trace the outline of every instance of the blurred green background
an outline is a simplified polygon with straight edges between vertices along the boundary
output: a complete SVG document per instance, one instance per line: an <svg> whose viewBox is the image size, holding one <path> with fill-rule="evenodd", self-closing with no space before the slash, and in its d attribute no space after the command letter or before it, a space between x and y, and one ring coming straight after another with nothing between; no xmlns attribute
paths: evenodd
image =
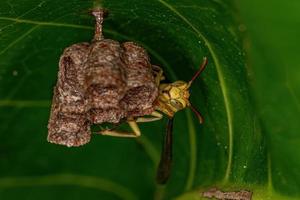
<svg viewBox="0 0 300 200"><path fill-rule="evenodd" d="M188 80L197 69L204 55L208 57L209 64L206 70L192 87L191 101L201 111L205 118L205 125L199 125L196 119L189 110L183 111L176 115L174 126L174 160L171 178L165 187L155 184L155 172L159 159L162 139L165 129L166 120L140 125L143 135L137 139L116 138L93 135L91 143L79 148L69 148L47 143L47 125L50 109L53 87L56 82L59 58L64 48L78 42L90 41L93 34L93 18L86 13L96 2L79 0L62 1L18 0L20 1L2 0L0 4L0 200L29 199L157 199L203 199L201 192L213 187L226 191L236 191L244 189L252 191L254 200L269 199L300 199L300 160L299 145L300 80L298 58L300 47L300 1L292 0L285 2L277 0L270 1L196 0L122 0L103 0L101 4L111 12L104 24L105 37L121 41L136 41L148 50L153 64L162 66L169 81Z"/></svg>

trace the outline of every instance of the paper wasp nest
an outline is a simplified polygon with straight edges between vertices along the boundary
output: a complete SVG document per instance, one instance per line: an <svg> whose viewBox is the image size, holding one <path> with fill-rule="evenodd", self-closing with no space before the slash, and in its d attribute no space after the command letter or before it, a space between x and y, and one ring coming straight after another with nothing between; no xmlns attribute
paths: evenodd
<svg viewBox="0 0 300 200"><path fill-rule="evenodd" d="M83 65L87 58L87 54L89 47L89 43L82 43L73 45L65 49L63 54L60 59L57 85L54 89L54 92L50 117L48 125L48 141L51 142L68 146L78 146L89 142L90 138L90 123L87 119L88 102L85 96L84 84L84 80L80 79L80 74L84 73Z"/></svg>
<svg viewBox="0 0 300 200"><path fill-rule="evenodd" d="M48 127L48 142L69 146L79 146L89 142L91 136L90 125L104 123L102 122L118 123L122 118L140 116L150 114L153 110L153 103L158 94L158 86L156 86L152 72L152 68L147 53L143 48L132 42L126 42L122 44L116 41L108 39L102 39L87 43L81 43L75 44L65 49L60 59L57 84L54 90L51 112Z"/></svg>

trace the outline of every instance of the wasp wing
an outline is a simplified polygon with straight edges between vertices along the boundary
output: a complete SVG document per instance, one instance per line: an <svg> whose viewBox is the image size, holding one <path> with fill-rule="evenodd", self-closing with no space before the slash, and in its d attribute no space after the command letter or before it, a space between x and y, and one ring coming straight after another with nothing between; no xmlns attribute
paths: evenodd
<svg viewBox="0 0 300 200"><path fill-rule="evenodd" d="M167 181L170 175L172 162L172 142L173 122L173 118L169 118L167 126L166 134L163 141L163 145L161 155L161 159L158 167L156 179L157 183L161 184L165 184Z"/></svg>

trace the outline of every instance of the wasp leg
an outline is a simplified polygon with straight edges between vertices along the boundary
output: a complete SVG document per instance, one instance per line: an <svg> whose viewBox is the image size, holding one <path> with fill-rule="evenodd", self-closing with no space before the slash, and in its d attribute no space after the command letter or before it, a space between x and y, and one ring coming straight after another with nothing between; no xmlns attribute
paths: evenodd
<svg viewBox="0 0 300 200"><path fill-rule="evenodd" d="M158 87L159 85L161 80L163 80L166 78L163 76L163 72L162 68L158 67L160 66L152 65L153 72L155 73L155 82Z"/></svg>
<svg viewBox="0 0 300 200"><path fill-rule="evenodd" d="M156 111L153 112L149 115L154 117L148 117L150 118L144 117L140 117L136 119L136 122L149 122L156 121L162 119L163 115L160 113Z"/></svg>
<svg viewBox="0 0 300 200"><path fill-rule="evenodd" d="M134 122L134 119L128 119L127 122L132 130L134 132L129 132L114 130L103 130L99 132L100 134L105 135L113 136L118 137L137 137L141 135L140 129L139 128L135 120Z"/></svg>

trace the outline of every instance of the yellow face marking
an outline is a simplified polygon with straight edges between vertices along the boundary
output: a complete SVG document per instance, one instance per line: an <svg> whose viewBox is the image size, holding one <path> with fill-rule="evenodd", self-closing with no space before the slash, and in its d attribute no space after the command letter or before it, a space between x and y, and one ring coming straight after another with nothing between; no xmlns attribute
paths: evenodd
<svg viewBox="0 0 300 200"><path fill-rule="evenodd" d="M176 112L183 109L188 106L190 105L189 100L189 95L190 97L189 90L189 84L183 81L176 81L176 82L169 84L161 84L160 86L160 90L159 101L164 103L160 103L160 110L161 110L168 115L171 116ZM172 113L169 112L172 111Z"/></svg>
<svg viewBox="0 0 300 200"><path fill-rule="evenodd" d="M173 86L173 88L172 86L169 92L171 99L177 99L181 97L182 95L182 90L179 88Z"/></svg>

